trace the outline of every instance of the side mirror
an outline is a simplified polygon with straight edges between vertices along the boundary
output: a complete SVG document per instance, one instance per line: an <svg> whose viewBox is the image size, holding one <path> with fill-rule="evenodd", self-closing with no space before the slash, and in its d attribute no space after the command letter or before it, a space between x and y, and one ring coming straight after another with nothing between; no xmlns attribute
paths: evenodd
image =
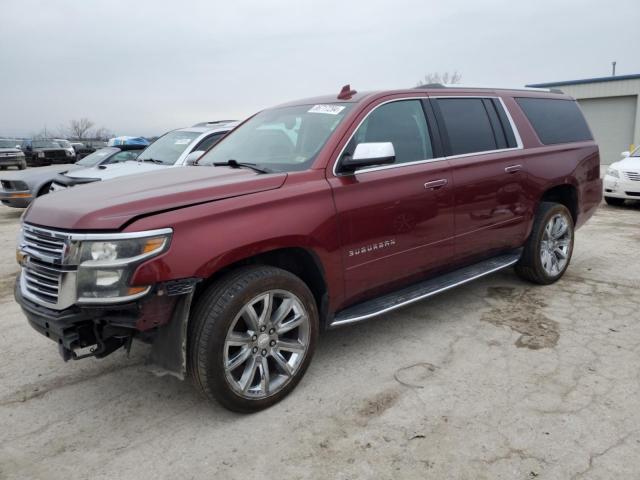
<svg viewBox="0 0 640 480"><path fill-rule="evenodd" d="M197 161L205 152L206 151L202 151L198 150L190 153L186 158L184 164L188 166L195 165Z"/></svg>
<svg viewBox="0 0 640 480"><path fill-rule="evenodd" d="M625 151L621 152L622 159L623 158L625 158L630 156L630 151Z"/></svg>
<svg viewBox="0 0 640 480"><path fill-rule="evenodd" d="M395 151L392 142L373 142L371 143L359 143L351 157L345 157L341 162L340 167L342 171L351 172L364 167L390 164L395 161Z"/></svg>

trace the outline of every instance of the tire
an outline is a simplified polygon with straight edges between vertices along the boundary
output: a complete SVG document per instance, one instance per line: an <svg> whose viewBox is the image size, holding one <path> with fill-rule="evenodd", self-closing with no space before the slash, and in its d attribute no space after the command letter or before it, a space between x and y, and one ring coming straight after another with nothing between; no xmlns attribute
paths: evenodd
<svg viewBox="0 0 640 480"><path fill-rule="evenodd" d="M19 170L23 170L27 168L26 160L25 162L24 160L17 165L17 166Z"/></svg>
<svg viewBox="0 0 640 480"><path fill-rule="evenodd" d="M292 391L303 376L313 356L318 336L318 313L314 297L304 282L294 275L284 270L268 266L246 266L231 272L208 287L197 300L190 319L188 333L188 368L195 385L207 398L216 400L229 410L245 413L255 412L269 407L281 400ZM281 320L274 318L282 313L287 313ZM267 298L274 309L267 309Z"/></svg>
<svg viewBox="0 0 640 480"><path fill-rule="evenodd" d="M625 199L621 198L611 197L605 196L604 198L606 203L609 205L614 206L621 206L625 203Z"/></svg>
<svg viewBox="0 0 640 480"><path fill-rule="evenodd" d="M573 250L574 240L574 225L572 215L564 205L552 202L542 202L539 207L530 236L525 245L523 254L515 268L518 275L524 279L534 283L545 285L556 282L565 272L570 262ZM564 234L558 235L564 225L566 229Z"/></svg>

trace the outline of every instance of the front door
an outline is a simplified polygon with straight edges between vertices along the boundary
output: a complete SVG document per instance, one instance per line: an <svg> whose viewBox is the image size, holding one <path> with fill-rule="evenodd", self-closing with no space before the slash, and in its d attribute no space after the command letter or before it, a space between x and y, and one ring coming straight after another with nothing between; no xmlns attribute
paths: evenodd
<svg viewBox="0 0 640 480"><path fill-rule="evenodd" d="M378 106L369 113L351 137L341 156L350 155L359 143L380 142L392 142L396 157L392 165L362 169L351 174L335 174L330 176L338 218L345 276L345 290L347 302L376 294L380 289L429 272L446 264L453 256L453 210L452 179L447 160L438 155L439 142L434 156L433 129L429 129L421 100L410 99L388 102Z"/></svg>

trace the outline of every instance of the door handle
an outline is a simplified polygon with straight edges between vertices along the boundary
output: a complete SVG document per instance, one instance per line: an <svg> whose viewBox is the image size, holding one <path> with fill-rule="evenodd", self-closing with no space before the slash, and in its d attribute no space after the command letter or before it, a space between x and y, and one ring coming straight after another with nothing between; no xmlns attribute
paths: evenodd
<svg viewBox="0 0 640 480"><path fill-rule="evenodd" d="M440 179L438 180L426 182L423 187L428 190L434 190L440 188L444 186L448 183L447 179Z"/></svg>
<svg viewBox="0 0 640 480"><path fill-rule="evenodd" d="M522 170L523 169L522 165L521 165L517 164L519 165L514 165L508 166L505 168L505 172L510 174L511 173L515 173Z"/></svg>

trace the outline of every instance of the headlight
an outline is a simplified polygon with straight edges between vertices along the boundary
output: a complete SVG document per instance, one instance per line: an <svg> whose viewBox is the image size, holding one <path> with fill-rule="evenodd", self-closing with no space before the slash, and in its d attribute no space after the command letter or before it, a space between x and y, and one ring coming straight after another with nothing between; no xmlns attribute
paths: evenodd
<svg viewBox="0 0 640 480"><path fill-rule="evenodd" d="M69 156L73 156L74 154L74 152L69 150L66 150L66 155Z"/></svg>
<svg viewBox="0 0 640 480"><path fill-rule="evenodd" d="M611 167L610 166L607 170L607 175L609 175L616 178L620 178L620 175L618 170Z"/></svg>
<svg viewBox="0 0 640 480"><path fill-rule="evenodd" d="M77 298L79 303L108 302L115 299L119 301L135 298L145 294L150 290L151 286L130 286L131 277L136 267L143 261L158 255L167 249L170 241L171 231L165 233L137 238L83 240L71 242L66 262L78 265L77 282Z"/></svg>

